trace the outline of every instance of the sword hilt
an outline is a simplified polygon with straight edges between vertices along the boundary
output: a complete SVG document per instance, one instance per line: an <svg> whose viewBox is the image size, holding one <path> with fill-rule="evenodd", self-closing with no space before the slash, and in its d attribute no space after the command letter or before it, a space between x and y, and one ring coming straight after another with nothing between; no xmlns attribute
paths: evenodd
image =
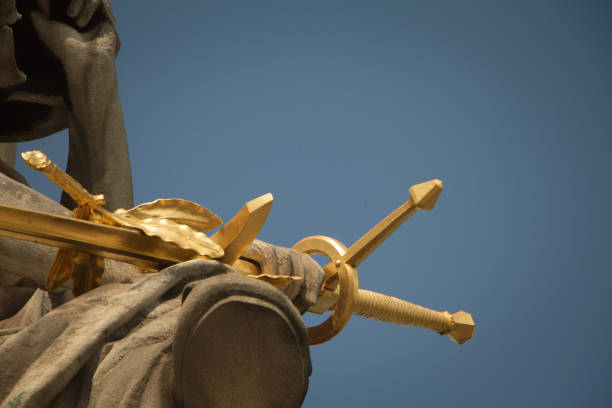
<svg viewBox="0 0 612 408"><path fill-rule="evenodd" d="M342 330L350 318L354 314L381 321L429 329L448 336L458 344L463 344L472 337L475 325L471 315L462 311L451 314L445 311L439 312L390 296L358 288L358 279L357 268L343 261L343 257L347 252L346 247L340 242L330 237L324 236L311 236L303 239L294 245L294 249L311 255L318 254L326 256L331 262L323 268L326 274L325 283L316 305L308 310L317 313L323 313L328 310L333 311L328 319L318 326L308 328L308 333L310 344L321 344L331 339Z"/></svg>
<svg viewBox="0 0 612 408"><path fill-rule="evenodd" d="M471 338L474 330L474 322L470 314L460 311L452 315L447 312L438 312L389 296L358 289L358 281L357 266L407 219L420 209L429 210L433 209L443 187L442 181L436 179L410 187L410 199L395 210L377 224L349 248L333 238L322 236L312 236L304 238L294 245L294 249L311 255L318 254L326 256L331 262L324 267L325 277L321 293L316 304L308 310L320 314L328 310L332 311L332 315L320 325L308 328L310 344L319 344L329 340L342 330L353 313L378 320L430 329L442 334L446 334L457 343L462 344Z"/></svg>
<svg viewBox="0 0 612 408"><path fill-rule="evenodd" d="M474 330L474 323L471 314L461 311L452 315L446 311L441 312L433 310L390 296L366 290L359 289L353 304L353 313L371 319L392 323L424 328L435 331L443 335L448 335L451 339L459 344L463 344L471 338Z"/></svg>

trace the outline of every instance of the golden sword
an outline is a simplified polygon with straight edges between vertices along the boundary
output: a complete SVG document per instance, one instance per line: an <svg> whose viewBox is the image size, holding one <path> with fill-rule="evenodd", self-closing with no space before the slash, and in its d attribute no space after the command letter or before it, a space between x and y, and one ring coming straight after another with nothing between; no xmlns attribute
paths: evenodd
<svg viewBox="0 0 612 408"><path fill-rule="evenodd" d="M325 279L317 304L308 310L318 314L332 309L332 314L324 323L308 329L310 344L319 344L330 340L344 328L352 314L383 321L425 328L447 335L457 343L463 344L472 337L475 325L471 315L462 311L451 314L432 310L386 295L358 288L357 266L406 220L420 209L432 210L443 187L438 179L410 187L411 198L386 217L348 249L340 242L327 236L313 236L305 238L295 244L294 249L309 254L322 254L332 261L324 267ZM103 195L92 195L69 176L51 162L40 151L22 155L34 169L42 172L73 196L79 205L92 207L101 218L112 225L107 225L94 222L8 206L0 205L0 235L77 251L155 269L204 256L200 246L182 242L180 236L172 235L174 240L162 239L163 234L154 231L156 236L146 234L130 225L119 227L126 220L102 208ZM271 193L247 202L237 215L211 237L212 245L217 245L224 250L213 258L233 266L242 273L264 280L278 287L288 283L296 277L280 277L261 274L257 265L241 260L240 256L256 236L265 221L273 201Z"/></svg>
<svg viewBox="0 0 612 408"><path fill-rule="evenodd" d="M74 199L78 205L73 218L8 206L0 205L0 235L60 248L47 277L47 288L52 291L72 275L74 295L78 295L100 285L104 266L101 258L93 266L88 256L106 258L133 264L147 270L157 270L176 263L199 258L214 259L233 266L244 274L263 280L280 288L295 278L261 274L256 264L238 258L255 238L265 221L273 202L273 195L266 194L247 202L233 218L209 238L203 233L223 223L218 217L208 210L194 203L178 199L158 200L153 203L144 204L127 211L122 209L113 213L103 208L104 194L93 195L39 151L22 152L22 157L29 166L45 175ZM79 279L74 279L75 272L81 272Z"/></svg>
<svg viewBox="0 0 612 408"><path fill-rule="evenodd" d="M313 236L302 239L294 245L294 249L309 254L320 254L326 256L331 262L324 267L326 278L317 304L308 310L317 313L333 310L331 316L320 325L308 328L308 332L310 344L319 344L328 341L340 332L353 314L386 322L430 329L449 337L458 344L462 344L471 339L475 326L472 316L462 310L451 315L448 311L440 312L425 308L397 298L358 288L357 266L406 220L420 209L432 210L443 188L442 182L436 179L413 186L409 190L412 197L376 225L349 248L333 238L325 236Z"/></svg>

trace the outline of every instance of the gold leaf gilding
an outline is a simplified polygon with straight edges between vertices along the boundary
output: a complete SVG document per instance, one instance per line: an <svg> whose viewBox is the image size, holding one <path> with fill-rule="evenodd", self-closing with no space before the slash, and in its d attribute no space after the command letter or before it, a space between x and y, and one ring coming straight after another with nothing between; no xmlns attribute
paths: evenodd
<svg viewBox="0 0 612 408"><path fill-rule="evenodd" d="M158 199L153 202L141 204L129 210L118 209L114 214L134 220L138 220L143 221L149 219L167 219L175 223L186 225L196 231L204 233L222 224L222 220L215 214L211 211L193 202L181 199Z"/></svg>
<svg viewBox="0 0 612 408"><path fill-rule="evenodd" d="M115 219L123 225L138 229L150 236L156 236L167 242L171 242L184 249L192 249L200 255L214 259L222 257L224 253L223 248L206 236L205 232L221 224L221 219L209 210L195 203L180 199L159 199L151 203L142 204L129 210L119 209L113 215Z"/></svg>

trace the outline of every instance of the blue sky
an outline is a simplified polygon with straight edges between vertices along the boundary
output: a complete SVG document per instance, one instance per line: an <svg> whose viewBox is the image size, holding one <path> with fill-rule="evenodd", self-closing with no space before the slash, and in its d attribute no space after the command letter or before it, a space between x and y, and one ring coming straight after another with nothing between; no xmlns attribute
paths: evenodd
<svg viewBox="0 0 612 408"><path fill-rule="evenodd" d="M198 202L228 220L249 199L271 191L276 201L259 238L289 247L306 235L330 235L349 245L409 197L410 186L436 177L446 184L434 212L419 212L359 267L360 286L441 310L472 312L477 324L474 339L461 347L434 332L385 324L354 317L336 339L311 349L314 370L304 407L500 406L605 407L612 401L609 310L612 285L610 250L610 166L612 118L612 3L603 1L425 2L401 1L183 1L117 2L113 3L123 47L116 63L132 163L136 203L175 196ZM65 133L19 147L45 149L56 162L65 163L67 143ZM60 196L47 181L20 167L34 186L54 197Z"/></svg>

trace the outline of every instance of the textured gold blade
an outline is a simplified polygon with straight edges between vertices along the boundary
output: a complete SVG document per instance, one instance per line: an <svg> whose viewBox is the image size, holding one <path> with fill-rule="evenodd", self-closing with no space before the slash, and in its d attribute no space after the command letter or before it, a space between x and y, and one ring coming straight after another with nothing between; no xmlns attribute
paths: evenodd
<svg viewBox="0 0 612 408"><path fill-rule="evenodd" d="M150 237L139 231L122 228L85 221L77 219L9 206L0 205L0 235L61 248L67 248L145 267L157 268L193 259L198 255L195 251L181 248L172 243L166 242L157 237Z"/></svg>
<svg viewBox="0 0 612 408"><path fill-rule="evenodd" d="M345 262L353 266L357 266L365 259L400 226L419 209L432 210L442 190L444 184L439 180L435 179L410 187L411 198L391 213L360 238L359 240L349 247L344 257Z"/></svg>

